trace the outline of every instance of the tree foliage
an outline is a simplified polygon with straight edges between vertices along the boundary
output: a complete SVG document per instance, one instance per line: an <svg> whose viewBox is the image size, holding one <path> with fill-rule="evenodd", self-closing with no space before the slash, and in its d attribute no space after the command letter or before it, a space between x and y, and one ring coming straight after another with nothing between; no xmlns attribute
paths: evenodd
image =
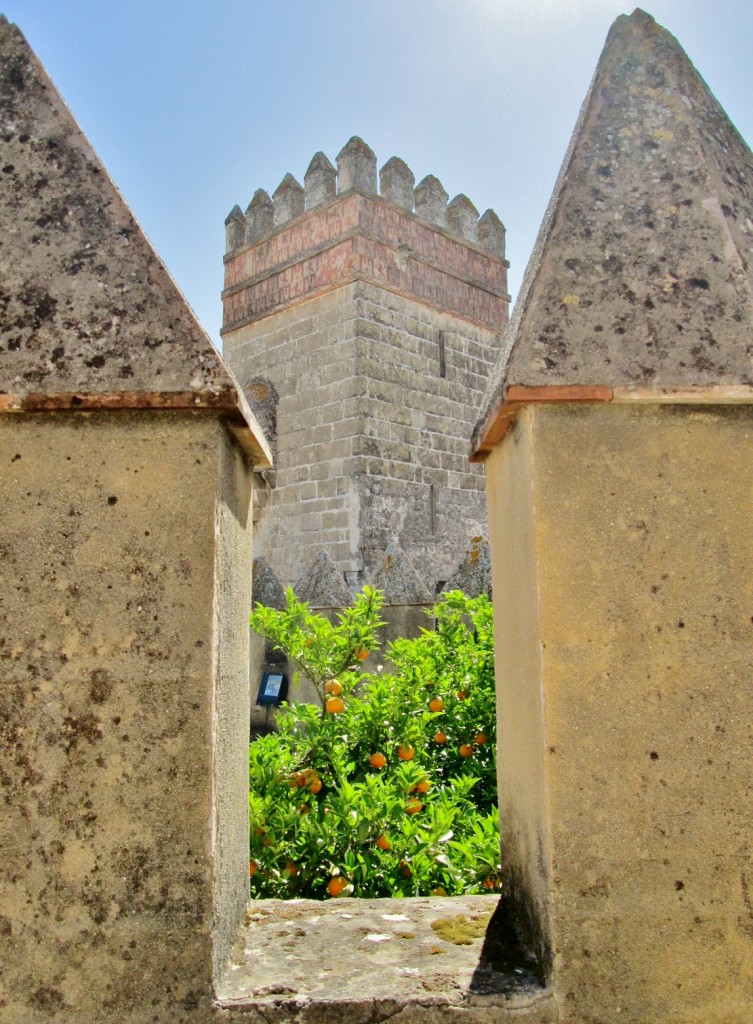
<svg viewBox="0 0 753 1024"><path fill-rule="evenodd" d="M250 745L251 889L253 896L322 898L340 892L365 897L474 893L496 888L499 869L499 832L496 805L492 611L487 597L471 599L458 592L449 593L434 609L435 629L423 629L419 638L397 640L388 649L389 671L363 672L362 661L377 648L381 594L366 587L333 623L313 613L288 590L286 609L279 611L258 605L251 618L251 627L282 650L315 685L322 707L295 701L281 707L277 732L257 739Z"/></svg>

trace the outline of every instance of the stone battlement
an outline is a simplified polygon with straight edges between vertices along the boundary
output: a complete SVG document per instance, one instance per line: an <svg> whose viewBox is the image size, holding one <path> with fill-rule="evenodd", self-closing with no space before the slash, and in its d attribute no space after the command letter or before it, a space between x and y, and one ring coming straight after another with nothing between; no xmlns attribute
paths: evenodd
<svg viewBox="0 0 753 1024"><path fill-rule="evenodd" d="M286 174L272 196L261 188L256 191L244 214L236 204L226 219L226 252L230 254L245 246L252 245L277 232L290 221L353 191L376 195L437 226L447 229L452 235L477 245L499 259L505 259L505 227L492 209L481 215L467 196L459 194L451 200L437 177L428 174L416 186L414 174L404 161L393 155L379 171L379 185L377 189L377 159L370 147L354 135L338 154L335 167L322 151L314 155L304 176L303 187L290 172Z"/></svg>
<svg viewBox="0 0 753 1024"><path fill-rule="evenodd" d="M226 220L226 241L223 333L260 318L276 310L356 278L368 280L411 298L415 297L492 329L500 329L506 323L509 298L507 291L504 225L492 209L480 215L467 196L459 195L450 200L440 181L430 174L416 185L412 171L399 157L390 158L377 174L376 156L362 140L354 136L340 152L336 168L321 151L314 156L301 184L287 173L272 196L259 188L244 214L236 204Z"/></svg>

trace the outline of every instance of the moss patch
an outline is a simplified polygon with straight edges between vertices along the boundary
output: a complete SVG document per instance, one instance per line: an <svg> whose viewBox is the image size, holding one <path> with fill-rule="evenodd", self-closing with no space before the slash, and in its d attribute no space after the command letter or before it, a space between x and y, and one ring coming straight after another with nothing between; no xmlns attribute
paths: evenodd
<svg viewBox="0 0 753 1024"><path fill-rule="evenodd" d="M439 918L431 923L432 930L443 940L457 945L471 945L473 941L481 938L485 935L492 913L486 914L458 915L453 917Z"/></svg>

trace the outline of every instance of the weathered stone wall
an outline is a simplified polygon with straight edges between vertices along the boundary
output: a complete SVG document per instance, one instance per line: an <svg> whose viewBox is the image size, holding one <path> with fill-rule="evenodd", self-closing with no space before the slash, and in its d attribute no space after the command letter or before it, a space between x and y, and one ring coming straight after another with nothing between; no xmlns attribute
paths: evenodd
<svg viewBox="0 0 753 1024"><path fill-rule="evenodd" d="M245 901L247 781L245 774L247 629L250 563L247 525L250 473L218 420L186 414L123 413L0 417L0 492L4 495L0 531L0 754L3 813L0 817L0 930L2 937L0 1020L34 1024L197 1020L210 1005L214 930L216 964L226 955ZM237 766L212 764L213 734L218 736L217 761L238 757ZM216 553L216 520L222 529L221 554ZM231 558L240 581L227 572Z"/></svg>
<svg viewBox="0 0 753 1024"><path fill-rule="evenodd" d="M252 559L252 505L253 475L247 459L225 430L221 431L218 444L215 513L215 575L213 601L213 671L214 687L212 713L212 852L213 902L212 935L213 976L216 980L227 965L248 900L248 724L250 713L249 640L248 620L250 615Z"/></svg>
<svg viewBox="0 0 753 1024"><path fill-rule="evenodd" d="M356 441L362 419L360 384L355 376L356 306L352 286L310 301L262 321L255 331L247 327L225 341L225 353L253 402L252 382L262 365L265 378L273 382L277 396L276 417L274 486L269 490L264 514L257 525L256 550L265 555L287 584L298 578L306 561L312 559L318 546L325 547L342 567L350 570L355 553L349 532L350 523L358 521Z"/></svg>
<svg viewBox="0 0 753 1024"><path fill-rule="evenodd" d="M276 409L276 473L257 532L256 545L285 583L297 581L322 548L342 571L358 583L373 578L385 549L396 535L431 588L450 577L473 536L485 532L486 514L482 468L467 464L467 443L475 410L468 396L480 394L499 340L494 333L362 282L355 282L239 331L225 341L227 358L248 390L261 359L279 397Z"/></svg>
<svg viewBox="0 0 753 1024"><path fill-rule="evenodd" d="M364 421L361 448L363 453L361 546L366 573L372 575L393 538L397 538L431 592L450 578L474 536L487 533L483 469L467 462L467 440L472 429L477 397L482 393L501 342L497 333L365 283L360 286L358 372L364 383Z"/></svg>
<svg viewBox="0 0 753 1024"><path fill-rule="evenodd" d="M500 717L502 727L500 808L506 856L521 920L532 917L553 963L552 981L562 1021L602 1020L742 1024L750 1019L752 917L749 897L753 774L749 753L753 700L750 687L753 538L749 526L753 473L753 412L750 407L634 406L544 406L522 412L513 430L487 461L495 553L495 611Z"/></svg>

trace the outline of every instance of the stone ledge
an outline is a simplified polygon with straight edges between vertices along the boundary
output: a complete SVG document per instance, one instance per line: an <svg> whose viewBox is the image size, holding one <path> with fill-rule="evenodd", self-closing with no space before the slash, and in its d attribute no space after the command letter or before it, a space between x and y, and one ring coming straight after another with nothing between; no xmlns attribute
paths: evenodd
<svg viewBox="0 0 753 1024"><path fill-rule="evenodd" d="M262 900L251 902L236 948L235 957L218 987L216 1008L225 1020L271 1022L347 1021L351 1024L372 1024L390 1019L411 1022L459 1020L470 1023L512 1020L527 1024L547 1024L556 1020L556 1008L550 992L538 983L531 960L512 958L498 911L500 900L496 895L447 898L302 900Z"/></svg>

